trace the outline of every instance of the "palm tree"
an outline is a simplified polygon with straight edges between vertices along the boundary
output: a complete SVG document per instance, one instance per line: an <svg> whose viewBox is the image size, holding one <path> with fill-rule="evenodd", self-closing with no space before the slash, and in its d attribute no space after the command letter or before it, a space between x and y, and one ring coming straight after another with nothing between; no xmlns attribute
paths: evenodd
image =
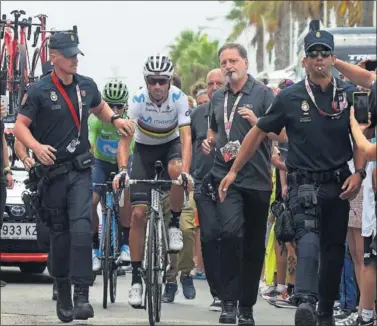
<svg viewBox="0 0 377 326"><path fill-rule="evenodd" d="M230 12L226 15L226 19L230 21L234 22L233 28L231 34L228 36L227 41L234 41L250 26L255 26L255 33L253 39L251 40L251 44L253 47L257 46L256 53L257 72L263 71L264 67L264 30L263 19L261 15L259 10L253 9L250 5L250 3L257 3L254 1L241 1L233 0L233 7Z"/></svg>
<svg viewBox="0 0 377 326"><path fill-rule="evenodd" d="M192 85L200 81L204 81L208 72L213 69L219 66L217 54L219 46L219 40L212 41L208 40L208 35L190 30L185 30L176 38L175 43L169 46L170 50L169 56L171 57L175 65L176 72L182 77L182 90L188 94L190 94Z"/></svg>

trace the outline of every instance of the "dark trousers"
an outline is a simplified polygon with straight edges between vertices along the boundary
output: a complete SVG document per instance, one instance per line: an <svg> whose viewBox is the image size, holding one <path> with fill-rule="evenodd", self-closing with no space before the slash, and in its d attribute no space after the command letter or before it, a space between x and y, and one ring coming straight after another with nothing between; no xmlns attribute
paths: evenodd
<svg viewBox="0 0 377 326"><path fill-rule="evenodd" d="M294 213L294 218L296 225L296 249L297 261L296 274L295 295L302 296L308 295L320 301L320 310L321 308L321 302L325 304L325 310L332 310L334 300L339 296L339 288L344 261L345 249L345 242L347 233L350 204L348 200L341 200L339 197L341 190L342 183L331 182L333 183L320 184L316 191L318 199L317 209L319 210L316 227L312 229L304 228L303 220L313 220L313 217L305 214L299 202L298 193L298 185L289 185L288 198L288 206Z"/></svg>
<svg viewBox="0 0 377 326"><path fill-rule="evenodd" d="M7 196L6 189L6 184L0 182L0 231L3 221L3 217L5 209L6 199L6 194Z"/></svg>
<svg viewBox="0 0 377 326"><path fill-rule="evenodd" d="M44 191L42 198L43 208L48 212L49 210L59 212L59 217L54 214L50 215L52 226L50 230L50 234L51 248L50 248L52 276L59 278L63 278L70 277L73 284L88 285L92 285L92 241L91 212L92 190L91 172L90 170L81 172L73 171L66 174L58 176L50 182Z"/></svg>
<svg viewBox="0 0 377 326"><path fill-rule="evenodd" d="M228 190L226 198L223 203L217 202L217 209L219 216L220 240L219 244L220 256L220 261L219 274L221 287L219 290L219 298L223 301L239 301L239 306L244 307L253 307L257 300L259 282L265 254L265 239L266 227L271 191L262 191L240 188L232 185ZM219 180L216 181L216 191L218 191Z"/></svg>
<svg viewBox="0 0 377 326"><path fill-rule="evenodd" d="M219 219L216 208L216 202L211 199L211 197L204 195L201 190L202 185L199 180L195 180L194 198L197 208L200 227L200 233L202 252L203 260L207 281L209 285L211 294L214 297L219 297L218 293L219 283L220 260L219 249Z"/></svg>

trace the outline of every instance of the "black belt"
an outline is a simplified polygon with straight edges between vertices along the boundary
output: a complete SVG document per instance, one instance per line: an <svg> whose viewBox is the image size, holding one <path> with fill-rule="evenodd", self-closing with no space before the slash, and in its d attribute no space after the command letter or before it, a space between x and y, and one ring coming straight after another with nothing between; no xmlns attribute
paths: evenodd
<svg viewBox="0 0 377 326"><path fill-rule="evenodd" d="M314 172L299 170L291 170L288 172L287 179L290 184L302 184L315 182L316 183L324 183L335 182L340 183L344 182L347 177L351 175L348 165L334 170L319 172Z"/></svg>
<svg viewBox="0 0 377 326"><path fill-rule="evenodd" d="M58 176L69 172L73 170L74 166L72 161L68 161L66 162L60 163L49 166L44 166L40 165L36 168L39 170L37 174L48 179L51 180Z"/></svg>

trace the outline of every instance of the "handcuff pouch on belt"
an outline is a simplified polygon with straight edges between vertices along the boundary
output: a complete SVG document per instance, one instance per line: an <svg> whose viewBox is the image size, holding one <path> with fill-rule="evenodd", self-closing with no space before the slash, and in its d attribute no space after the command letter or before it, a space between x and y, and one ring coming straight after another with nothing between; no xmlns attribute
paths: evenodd
<svg viewBox="0 0 377 326"><path fill-rule="evenodd" d="M89 152L85 152L75 157L75 158L73 162L73 166L76 171L82 171L87 169L91 167L93 163L93 155Z"/></svg>
<svg viewBox="0 0 377 326"><path fill-rule="evenodd" d="M296 232L295 231L295 227L293 217L291 212L286 206L283 202L276 201L271 204L271 211L275 218L275 225L274 229L276 238L279 244L282 245L287 242L291 242L294 240Z"/></svg>

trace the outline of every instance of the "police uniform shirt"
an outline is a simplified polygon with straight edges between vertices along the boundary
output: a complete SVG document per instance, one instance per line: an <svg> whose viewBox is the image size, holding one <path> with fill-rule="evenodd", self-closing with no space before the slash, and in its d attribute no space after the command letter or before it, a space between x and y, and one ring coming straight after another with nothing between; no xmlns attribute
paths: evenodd
<svg viewBox="0 0 377 326"><path fill-rule="evenodd" d="M192 111L191 116L191 129L193 148L193 159L192 166L193 170L192 174L195 179L199 180L203 178L207 174L208 174L213 164L214 157L214 153L212 151L209 155L205 155L202 151L201 147L203 140L207 138L207 133L209 128L210 112L210 106L209 102L199 105L199 106Z"/></svg>
<svg viewBox="0 0 377 326"><path fill-rule="evenodd" d="M342 96L346 95L348 106L341 115L336 118L321 115L311 100L305 87L305 81L303 80L281 91L274 100L271 107L263 117L258 121L257 125L263 132L267 133L271 132L279 134L285 126L289 141L289 148L286 161L286 166L290 169L297 169L316 172L332 170L342 166L352 159L353 155L352 146L350 140L349 111L352 101L352 90L345 93L340 92L340 101ZM323 92L320 86L310 83L318 107L323 111L330 114L335 113L331 105L333 97L333 85L329 84L328 88ZM336 81L338 89L343 89L345 83L337 78ZM337 94L334 99L337 101Z"/></svg>
<svg viewBox="0 0 377 326"><path fill-rule="evenodd" d="M72 103L77 115L80 119L76 86L78 83L82 102L82 113L80 143L73 154L66 149L70 142L78 136L78 129L73 119L72 114L66 102L54 83L50 73L39 81L30 87L21 105L20 114L24 115L31 119L32 123L30 127L31 132L38 142L54 147L57 151L55 154L57 163L71 159L79 154L89 151L90 147L88 136L88 126L87 121L89 113L89 109L96 107L101 103L102 98L96 84L91 78L76 74L74 75L72 84L68 85L64 85L60 79L59 81L66 92Z"/></svg>
<svg viewBox="0 0 377 326"><path fill-rule="evenodd" d="M246 108L252 110L257 117L262 116L271 104L274 98L273 91L269 88L261 83L256 81L252 76L248 75L248 80L240 92L244 94L239 103L235 114L230 132L230 141L238 141L241 143L246 135L252 127L249 122L236 112L241 108ZM210 124L211 129L217 133L216 140L216 152L212 172L215 177L222 179L229 171L234 161L225 162L220 150L228 141L225 131L224 120L224 102L226 92L229 92L227 110L228 120L238 94L233 94L228 85L214 92L210 104L212 114ZM265 191L271 191L271 141L266 138L261 144L253 157L238 174L234 185L244 188Z"/></svg>

